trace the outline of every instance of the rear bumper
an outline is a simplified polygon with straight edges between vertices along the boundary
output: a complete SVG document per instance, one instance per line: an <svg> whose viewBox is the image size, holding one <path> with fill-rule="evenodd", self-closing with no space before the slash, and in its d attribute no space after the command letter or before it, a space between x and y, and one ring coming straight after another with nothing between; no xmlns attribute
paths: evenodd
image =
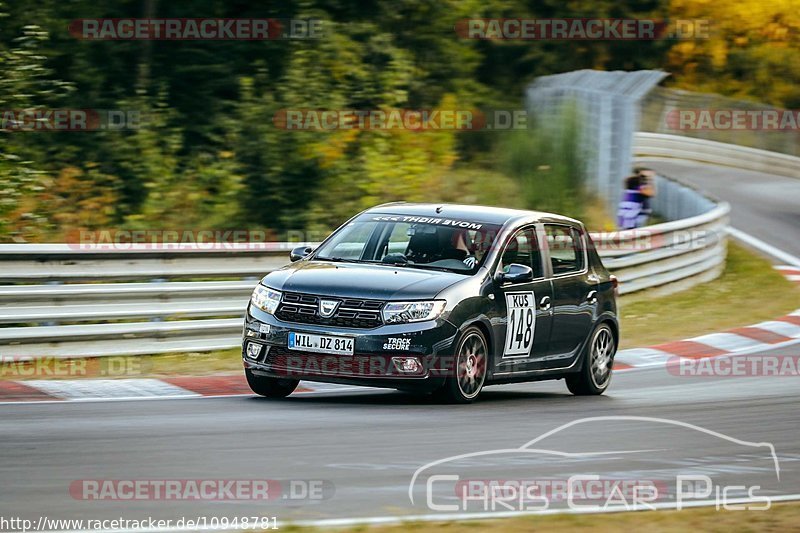
<svg viewBox="0 0 800 533"><path fill-rule="evenodd" d="M454 325L443 319L410 324L388 325L367 329L333 327L285 322L252 307L246 314L242 352L244 366L256 375L323 382L408 389L433 389L440 385L453 367L453 346L459 331ZM289 332L348 337L354 339L354 355L333 355L288 349ZM403 371L397 362L411 357L418 361L419 369L413 372ZM256 356L249 356L247 348L252 343L260 348Z"/></svg>

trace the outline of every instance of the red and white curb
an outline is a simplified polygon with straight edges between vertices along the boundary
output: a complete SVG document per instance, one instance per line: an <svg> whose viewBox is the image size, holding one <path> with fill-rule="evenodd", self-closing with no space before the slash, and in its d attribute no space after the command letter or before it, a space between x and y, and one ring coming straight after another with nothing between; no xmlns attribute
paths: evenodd
<svg viewBox="0 0 800 533"><path fill-rule="evenodd" d="M792 343L800 338L800 309L788 315L772 320L749 326L650 347L622 350L615 355L615 370L621 371L632 370L637 368L662 367L681 358L701 359L754 353L778 347L787 343ZM793 266L775 266L790 281L800 284L800 268Z"/></svg>
<svg viewBox="0 0 800 533"><path fill-rule="evenodd" d="M184 376L165 378L99 379L68 379L12 381L0 381L0 403L46 401L88 401L166 399L177 399L232 396L254 396L242 373L228 375ZM293 394L321 393L325 392L363 390L367 388L331 384L302 382Z"/></svg>
<svg viewBox="0 0 800 533"><path fill-rule="evenodd" d="M681 358L700 359L757 353L794 343L800 338L800 309L789 315L750 326L738 328L725 332L710 334L684 340L667 343L650 347L621 350L616 355L614 368L618 371L626 371L639 368L662 367Z"/></svg>
<svg viewBox="0 0 800 533"><path fill-rule="evenodd" d="M792 266L777 266L776 269L780 271L786 278L794 282L800 286L800 267Z"/></svg>

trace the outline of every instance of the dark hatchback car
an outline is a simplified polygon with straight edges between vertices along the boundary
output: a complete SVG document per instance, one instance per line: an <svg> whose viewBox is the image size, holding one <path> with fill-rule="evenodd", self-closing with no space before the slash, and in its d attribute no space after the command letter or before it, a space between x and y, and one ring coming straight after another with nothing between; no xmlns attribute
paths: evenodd
<svg viewBox="0 0 800 533"><path fill-rule="evenodd" d="M254 393L269 397L283 397L293 392L301 380L384 387L434 394L449 402L472 402L485 385L564 378L570 391L578 395L601 395L609 385L619 333L615 297L617 281L602 264L590 237L581 222L555 214L476 206L396 203L377 206L353 217L315 249L299 247L291 252L292 263L265 276L256 288L247 311L242 349L246 377Z"/></svg>

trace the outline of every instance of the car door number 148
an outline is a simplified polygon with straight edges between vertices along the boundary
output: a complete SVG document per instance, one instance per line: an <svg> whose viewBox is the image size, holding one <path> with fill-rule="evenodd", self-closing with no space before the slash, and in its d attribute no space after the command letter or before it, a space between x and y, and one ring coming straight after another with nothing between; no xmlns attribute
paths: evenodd
<svg viewBox="0 0 800 533"><path fill-rule="evenodd" d="M526 356L530 354L534 338L535 324L535 300L533 291L506 293L507 315L508 317L504 350L504 356Z"/></svg>

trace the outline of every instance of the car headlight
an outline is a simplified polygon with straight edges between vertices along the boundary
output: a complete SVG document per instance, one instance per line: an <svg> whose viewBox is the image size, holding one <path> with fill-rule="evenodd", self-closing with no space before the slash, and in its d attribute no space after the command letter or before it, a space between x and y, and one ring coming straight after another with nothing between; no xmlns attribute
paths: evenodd
<svg viewBox="0 0 800 533"><path fill-rule="evenodd" d="M268 287L259 284L252 293L251 299L251 303L260 309L270 314L274 314L281 300L282 293Z"/></svg>
<svg viewBox="0 0 800 533"><path fill-rule="evenodd" d="M382 312L383 319L386 324L392 324L424 321L434 319L440 316L444 310L446 302L441 300L433 301L401 302L389 302L384 305Z"/></svg>

